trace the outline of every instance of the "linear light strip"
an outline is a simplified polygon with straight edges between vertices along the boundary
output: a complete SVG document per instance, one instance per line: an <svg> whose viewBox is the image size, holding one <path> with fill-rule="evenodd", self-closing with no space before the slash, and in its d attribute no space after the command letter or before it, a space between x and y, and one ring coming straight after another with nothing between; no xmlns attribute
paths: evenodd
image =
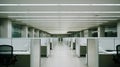
<svg viewBox="0 0 120 67"><path fill-rule="evenodd" d="M34 22L38 22L42 23L43 21L43 23L48 22L60 22L58 23L66 22L70 22L68 23L73 22L97 22L95 23L99 22L97 23L102 22L109 22L107 21L44 21L34 20ZM29 21L29 20L22 20L25 21ZM33 20L30 20L30 22L31 21Z"/></svg>
<svg viewBox="0 0 120 67"><path fill-rule="evenodd" d="M120 17L120 16L7 16L10 17L14 17L12 18L16 17L21 18L28 17L26 18L33 17Z"/></svg>
<svg viewBox="0 0 120 67"><path fill-rule="evenodd" d="M22 14L27 13L120 13L120 11L0 11L0 13L24 13Z"/></svg>
<svg viewBox="0 0 120 67"><path fill-rule="evenodd" d="M120 6L120 4L0 4L0 6Z"/></svg>
<svg viewBox="0 0 120 67"><path fill-rule="evenodd" d="M44 21L49 20L62 20L60 21L65 20L118 20L116 19L16 19L19 20L46 20Z"/></svg>

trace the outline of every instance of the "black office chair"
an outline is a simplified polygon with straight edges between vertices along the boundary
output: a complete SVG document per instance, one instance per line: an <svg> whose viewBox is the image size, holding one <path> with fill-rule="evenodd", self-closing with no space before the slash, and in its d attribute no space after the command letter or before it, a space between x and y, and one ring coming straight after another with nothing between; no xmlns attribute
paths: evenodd
<svg viewBox="0 0 120 67"><path fill-rule="evenodd" d="M16 56L13 55L13 47L10 45L0 45L0 63L1 65L5 65L7 67L12 64L15 64L16 60L17 62Z"/></svg>
<svg viewBox="0 0 120 67"><path fill-rule="evenodd" d="M116 48L116 53L118 54L114 55L113 54L113 59L115 63L119 63L120 65L120 45L117 45Z"/></svg>

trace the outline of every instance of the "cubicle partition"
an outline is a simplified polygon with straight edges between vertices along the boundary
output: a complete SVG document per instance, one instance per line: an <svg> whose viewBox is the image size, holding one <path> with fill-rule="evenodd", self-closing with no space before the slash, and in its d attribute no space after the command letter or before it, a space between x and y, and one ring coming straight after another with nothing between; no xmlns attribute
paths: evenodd
<svg viewBox="0 0 120 67"><path fill-rule="evenodd" d="M63 38L63 42L64 44L69 46L69 48L71 44L70 41L71 43L71 38Z"/></svg>
<svg viewBox="0 0 120 67"><path fill-rule="evenodd" d="M30 61L30 67L41 67L41 56L40 58L41 54L41 47L40 49L41 45L41 39L39 38L35 38L31 39L31 45L30 49L31 47L30 54L31 52Z"/></svg>
<svg viewBox="0 0 120 67"><path fill-rule="evenodd" d="M68 42L67 38L63 38L63 42L66 46L67 44L67 40Z"/></svg>
<svg viewBox="0 0 120 67"><path fill-rule="evenodd" d="M53 48L53 38L50 38L50 50L54 49Z"/></svg>
<svg viewBox="0 0 120 67"><path fill-rule="evenodd" d="M50 38L41 38L41 57L48 57L50 54Z"/></svg>
<svg viewBox="0 0 120 67"><path fill-rule="evenodd" d="M71 49L75 49L75 38L71 38Z"/></svg>
<svg viewBox="0 0 120 67"><path fill-rule="evenodd" d="M14 54L28 54L29 56L30 52L31 39L25 38L12 38L11 42L12 41L11 43L13 44L11 44L14 48Z"/></svg>
<svg viewBox="0 0 120 67"><path fill-rule="evenodd" d="M87 59L88 57L87 62L88 67L98 67L98 44L97 46L98 42L98 39L96 38L88 38L87 41Z"/></svg>
<svg viewBox="0 0 120 67"><path fill-rule="evenodd" d="M76 38L76 55L79 57L85 57L87 53L87 38Z"/></svg>
<svg viewBox="0 0 120 67"><path fill-rule="evenodd" d="M12 45L11 42L12 42L11 39L12 38L0 38L0 45Z"/></svg>
<svg viewBox="0 0 120 67"><path fill-rule="evenodd" d="M52 38L52 43L54 48L59 42L58 41L58 38Z"/></svg>

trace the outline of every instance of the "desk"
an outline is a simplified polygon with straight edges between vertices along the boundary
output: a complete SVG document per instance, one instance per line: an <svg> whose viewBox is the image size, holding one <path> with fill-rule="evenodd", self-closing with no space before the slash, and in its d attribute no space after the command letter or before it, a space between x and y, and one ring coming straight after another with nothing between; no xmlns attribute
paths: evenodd
<svg viewBox="0 0 120 67"><path fill-rule="evenodd" d="M30 55L30 52L13 52L14 55Z"/></svg>
<svg viewBox="0 0 120 67"><path fill-rule="evenodd" d="M100 53L99 54L99 59L98 57L99 61L99 67L120 67L120 64L115 64L113 60L113 55L117 54L116 53L116 51L114 51L112 52Z"/></svg>
<svg viewBox="0 0 120 67"><path fill-rule="evenodd" d="M101 52L98 54L105 55L111 55L116 54L116 51L111 51L113 52Z"/></svg>
<svg viewBox="0 0 120 67"><path fill-rule="evenodd" d="M30 52L26 51L27 52L23 51L14 51L13 54L16 55L17 60L19 60L14 64L16 65L12 65L8 67L30 67Z"/></svg>

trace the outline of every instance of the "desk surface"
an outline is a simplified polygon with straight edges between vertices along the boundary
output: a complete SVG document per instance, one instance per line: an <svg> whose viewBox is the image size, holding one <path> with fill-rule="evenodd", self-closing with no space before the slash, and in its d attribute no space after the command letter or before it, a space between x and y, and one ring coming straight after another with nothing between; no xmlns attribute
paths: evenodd
<svg viewBox="0 0 120 67"><path fill-rule="evenodd" d="M18 55L30 55L30 52L13 52L13 54Z"/></svg>
<svg viewBox="0 0 120 67"><path fill-rule="evenodd" d="M104 52L102 54L102 52L98 54L108 55L111 54L116 54L116 51L111 51L113 52Z"/></svg>

